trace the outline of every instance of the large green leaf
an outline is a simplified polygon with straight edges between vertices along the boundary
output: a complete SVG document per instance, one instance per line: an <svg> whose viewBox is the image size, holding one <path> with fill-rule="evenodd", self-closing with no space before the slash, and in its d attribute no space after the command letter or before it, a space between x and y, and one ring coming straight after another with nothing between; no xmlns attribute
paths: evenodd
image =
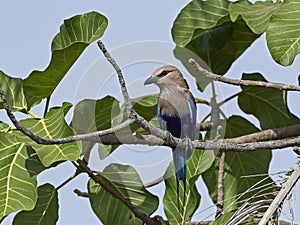
<svg viewBox="0 0 300 225"><path fill-rule="evenodd" d="M224 191L224 205L225 213L235 209L243 203L242 201L258 193L262 194L266 192L272 192L272 181L270 178L266 178L263 182L260 183L259 187L266 188L262 185L270 183L269 188L263 191L259 188L240 197L238 195L243 193L259 182L265 177L264 174L268 174L268 170L272 155L271 151L263 150L247 152L225 152L225 161L223 181ZM235 137L259 131L255 126L245 119L239 116L232 116L227 120L225 137L228 138ZM203 178L209 191L211 197L215 204L217 201L217 193L219 165L219 154L213 166L203 174ZM267 195L263 196L260 195L256 198L252 199L257 201L261 199L266 199ZM260 176L248 176L250 175L262 175Z"/></svg>
<svg viewBox="0 0 300 225"><path fill-rule="evenodd" d="M13 135L4 133L0 133L0 218L2 218L6 215L18 210L30 210L34 208L36 202L37 196L36 183L36 176L32 176L30 172L26 168L26 161L29 157L27 149L25 144L19 142L15 139Z"/></svg>
<svg viewBox="0 0 300 225"><path fill-rule="evenodd" d="M252 114L259 119L260 123L262 129L277 128L299 123L300 121L297 117L290 112L287 105L287 95L286 91L261 87L249 87L243 86L241 92L238 97L238 103L240 107L245 113ZM262 75L256 73L252 74L243 74L242 79L262 81L266 81Z"/></svg>
<svg viewBox="0 0 300 225"><path fill-rule="evenodd" d="M130 201L132 205L138 208L142 212L150 216L158 207L158 198L145 189L135 169L129 166L116 164L111 164L104 169L104 171L99 174L99 177L108 183L111 187L113 189L117 191ZM106 191L100 186L92 180L90 180L88 186L89 197L91 204L93 210L103 224L112 224L116 225L133 224L142 224L142 221L136 218L132 212L121 202ZM117 215L119 216L112 216Z"/></svg>
<svg viewBox="0 0 300 225"><path fill-rule="evenodd" d="M252 31L257 34L260 34L266 31L269 25L269 23L273 13L283 4L280 2L273 3L273 2L274 1L270 0L268 1L260 2L258 1L254 3L252 3L248 1L240 1L233 3L235 4L230 4L229 8L230 12L230 17L233 22L237 20L238 16L241 16L243 19L247 24Z"/></svg>
<svg viewBox="0 0 300 225"><path fill-rule="evenodd" d="M212 1L195 0L189 3L181 12L175 20L172 30L173 39L177 45L184 47L188 49L206 63L208 68L213 72L219 74L225 74L233 63L260 35L253 33L242 19L239 19L234 22L231 21L229 15L229 2L220 0ZM199 89L202 90L205 88L209 81L198 74L195 75ZM186 65L186 55L193 55L191 54L176 54L175 50L175 56L181 60L184 65ZM188 66L187 70L192 71Z"/></svg>
<svg viewBox="0 0 300 225"><path fill-rule="evenodd" d="M46 114L45 118L41 119L25 119L20 121L21 125L22 125L36 135L43 138L50 139L61 138L71 136L76 134L71 127L69 127L64 118L65 107L70 107L65 103L63 108L53 108ZM63 144L48 145L44 145L38 144L22 134L18 131L16 131L15 134L20 142L23 142L33 147L37 153L43 165L47 167L51 165L52 163L65 160L69 160L73 161L78 159L80 155L81 151L81 142L74 142Z"/></svg>
<svg viewBox="0 0 300 225"><path fill-rule="evenodd" d="M228 10L229 2L221 0L211 1L208 2L200 0L194 0L189 3L179 14L174 22L172 29L172 35L174 42L180 46L186 46L194 37L195 33L199 28L204 30L212 28L216 26L219 20L228 15Z"/></svg>
<svg viewBox="0 0 300 225"><path fill-rule="evenodd" d="M13 78L8 76L1 71L0 72L0 86L1 88L4 92L6 96L8 104L9 104L12 110L19 110L17 111L25 110L27 109L27 105L22 85L22 79L18 78ZM3 108L3 105L1 99L0 102L0 107Z"/></svg>
<svg viewBox="0 0 300 225"><path fill-rule="evenodd" d="M300 10L300 2L297 0L291 0L287 1L284 1L282 5L278 10L274 12L268 28L266 33L267 43L270 52L274 60L282 65L286 66L291 65L295 58L300 52L300 19L298 15Z"/></svg>
<svg viewBox="0 0 300 225"><path fill-rule="evenodd" d="M102 36L107 26L108 20L103 16L96 12L91 12L84 14L75 16L63 22L65 23L60 27L60 31L54 38L52 44L52 55L50 63L44 71L34 71L25 79L23 84L27 102L29 108L36 104L38 104L41 100L50 96L56 87L66 74L87 46Z"/></svg>
<svg viewBox="0 0 300 225"><path fill-rule="evenodd" d="M295 58L300 53L300 30L299 26L300 20L297 15L300 10L300 3L298 0L282 1L284 2L278 1L274 4L271 0L264 2L257 2L253 4L247 1L241 1L230 5L230 17L234 22L238 17L240 15L254 33L260 34L266 31L267 44L270 52L274 60L284 66L291 65Z"/></svg>
<svg viewBox="0 0 300 225"><path fill-rule="evenodd" d="M86 99L80 102L75 106L74 113L71 125L76 131L78 133L83 133L94 132L94 131L107 129L111 127L112 121L113 118L120 113L119 102L114 98L110 96L107 96L98 100L90 99ZM83 146L82 151L83 152L89 151L94 145L94 143L88 142L83 142ZM104 154L107 151L103 151Z"/></svg>
<svg viewBox="0 0 300 225"><path fill-rule="evenodd" d="M164 210L168 219L169 223L172 225L184 224L185 221L190 221L192 216L199 205L200 201L200 196L197 190L195 183L199 176L211 166L214 161L215 156L213 151L207 151L195 150L190 158L187 163L187 177L186 194L184 198L184 187L183 182L180 182L179 187L180 188L179 195L177 193L177 187L173 163L171 163L166 172L164 176L165 178L166 189L163 201L164 203Z"/></svg>
<svg viewBox="0 0 300 225"><path fill-rule="evenodd" d="M58 219L58 194L56 190L52 185L48 184L44 184L38 188L38 199L36 205L33 210L27 211L22 211L17 214L14 219L13 224L14 225L55 225Z"/></svg>
<svg viewBox="0 0 300 225"><path fill-rule="evenodd" d="M200 34L194 37L189 43L186 47L195 53L203 60L204 60L214 73L221 74L225 74L235 60L260 36L253 33L249 28L246 23L242 20L238 20L234 23L228 21L218 26L212 28L208 30L202 30Z"/></svg>

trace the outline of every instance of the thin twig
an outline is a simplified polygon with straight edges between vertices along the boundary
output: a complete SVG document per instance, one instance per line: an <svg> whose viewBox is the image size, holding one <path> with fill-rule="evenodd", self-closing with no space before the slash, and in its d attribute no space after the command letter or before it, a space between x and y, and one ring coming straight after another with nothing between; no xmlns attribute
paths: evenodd
<svg viewBox="0 0 300 225"><path fill-rule="evenodd" d="M72 191L76 194L78 195L76 196L87 198L89 197L88 193L80 191L79 189L76 189Z"/></svg>
<svg viewBox="0 0 300 225"><path fill-rule="evenodd" d="M213 80L219 81L225 83L238 86L253 86L271 88L282 90L293 91L300 91L300 86L283 84L279 83L274 83L262 81L244 80L240 80L228 78L220 75L215 74L204 69L192 58L191 58L187 61L192 65L193 65L196 70L204 76Z"/></svg>
<svg viewBox="0 0 300 225"><path fill-rule="evenodd" d="M112 65L116 72L118 76L120 86L121 86L122 93L124 100L126 108L127 116L129 116L130 118L132 111L132 103L131 103L127 89L123 75L121 70L114 58L112 57L105 47L104 43L100 40L98 41L97 42L98 46L110 64Z"/></svg>
<svg viewBox="0 0 300 225"><path fill-rule="evenodd" d="M225 157L225 153L224 151L220 151L221 156L220 157L218 173L217 188L217 210L216 217L222 213L224 206L224 189L223 191L224 175ZM214 141L218 141L221 137L222 127L223 126L219 125L216 130L216 135L214 139Z"/></svg>
<svg viewBox="0 0 300 225"><path fill-rule="evenodd" d="M224 178L224 174L225 158L225 154L227 154L223 151L221 151L221 154L219 164L218 176L217 195L217 212L216 216L218 216L221 212L222 214L224 203L224 192L223 188Z"/></svg>
<svg viewBox="0 0 300 225"><path fill-rule="evenodd" d="M293 172L290 176L285 184L281 189L277 195L272 202L270 206L265 213L263 217L260 221L258 225L264 225L268 223L274 213L282 203L290 192L298 180L300 176L300 164L298 164L298 166Z"/></svg>

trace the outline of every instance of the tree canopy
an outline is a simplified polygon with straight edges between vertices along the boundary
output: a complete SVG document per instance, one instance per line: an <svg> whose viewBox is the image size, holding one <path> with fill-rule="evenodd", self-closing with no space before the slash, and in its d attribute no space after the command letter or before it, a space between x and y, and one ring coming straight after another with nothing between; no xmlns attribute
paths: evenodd
<svg viewBox="0 0 300 225"><path fill-rule="evenodd" d="M234 3L222 0L203 1L193 0L182 9L175 20L171 32L176 47L173 52L195 79L199 92L211 87L212 91L217 81L240 86L240 91L226 99L218 100L215 94L208 100L197 99L197 104L203 104L210 108L210 114L198 119L199 139L192 142L195 149L187 164L187 196L180 211L175 201L177 193L175 175L170 164L163 178L153 184L164 182L166 187L163 199L163 205L166 216L165 220L159 215L153 215L159 204L159 198L148 190L134 167L120 164L110 164L102 171L95 172L90 169L88 163L89 152L95 145L99 146L100 157L104 158L124 144L161 145L185 145L184 141L169 135L159 129L156 117L156 107L157 95L142 96L133 100L128 94L121 68L100 39L105 33L108 23L107 17L93 11L66 19L52 42L50 63L44 71L32 71L25 79L12 77L0 71L0 84L1 110L6 112L13 125L4 122L0 122L0 214L2 219L14 212L19 211L15 217L13 224L57 224L59 201L57 192L60 187L55 188L51 183L37 186L37 175L61 163L72 162L77 171L74 177L81 173L89 174L88 193L77 192L79 196L88 197L93 211L103 224L182 224L191 220L201 201L201 197L195 183L202 176L211 198L217 207L215 220L210 224L239 224L248 222L250 224L265 224L269 219L278 220L274 213L286 197L288 192L278 201L279 194L289 183L288 190L292 188L300 176L299 167L292 171L287 182L280 186L273 181L268 174L273 150L289 147L296 149L300 142L299 117L290 111L287 101L287 92L300 90L300 86L275 83L265 79L264 74L256 73L243 73L240 80L227 79L223 76L233 64L251 45L258 38L265 34L268 50L275 62L283 66L290 66L300 51L300 19L297 12L300 11L300 2L292 0L274 2L270 1L252 3L242 0ZM122 91L124 103L110 95L100 99L85 99L75 105L69 102L62 102L60 107L51 107L46 103L44 116L34 115L31 110L45 99L49 102L52 94L86 48L96 41L100 50L116 71ZM238 113L229 117L221 108L234 98L238 100L238 105L241 111L254 116L259 122L259 128ZM73 106L74 111L70 124L66 119L66 115ZM26 117L18 121L14 116L18 112ZM277 208L271 204L277 201ZM190 54L182 54L183 49Z"/></svg>

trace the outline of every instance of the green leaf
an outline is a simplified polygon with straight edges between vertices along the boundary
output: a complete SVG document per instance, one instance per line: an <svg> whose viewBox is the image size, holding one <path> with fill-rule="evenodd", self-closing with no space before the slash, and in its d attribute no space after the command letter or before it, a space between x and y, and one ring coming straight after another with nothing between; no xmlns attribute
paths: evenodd
<svg viewBox="0 0 300 225"><path fill-rule="evenodd" d="M284 1L281 7L273 13L269 26L266 32L267 44L270 52L274 60L284 66L287 66L292 64L295 58L300 52L300 26L299 28L300 20L298 14L300 10L300 2L297 0L292 0L290 1Z"/></svg>
<svg viewBox="0 0 300 225"><path fill-rule="evenodd" d="M71 125L78 133L84 133L96 131L110 128L112 119L114 117L120 113L119 102L115 98L110 96L107 96L98 100L91 99L87 99L83 100L76 105L74 111L73 117Z"/></svg>
<svg viewBox="0 0 300 225"><path fill-rule="evenodd" d="M238 97L238 103L240 107L245 113L252 114L259 119L261 128L266 129L282 127L299 123L300 121L296 116L292 114L288 108L287 103L287 92L282 90L260 87L249 87L243 86L241 92ZM256 73L252 74L243 74L242 79L249 80L266 81L262 75Z"/></svg>
<svg viewBox="0 0 300 225"><path fill-rule="evenodd" d="M118 145L107 145L99 144L98 149L98 151L100 159L104 159L108 156L115 150L120 146Z"/></svg>
<svg viewBox="0 0 300 225"><path fill-rule="evenodd" d="M10 106L12 110L17 111L27 110L27 105L22 85L22 79L18 78L14 78L7 75L0 71L0 86L3 91L4 92L7 99L7 101ZM3 104L1 100L0 101L0 107L3 108Z"/></svg>
<svg viewBox="0 0 300 225"><path fill-rule="evenodd" d="M229 8L230 12L230 17L233 22L235 22L240 15L242 18L247 24L252 31L257 34L260 34L266 31L269 25L269 23L273 13L278 9L279 9L282 4L281 2L272 3L274 2L270 0L269 1L259 2L255 2L254 4L248 1L241 1L230 4Z"/></svg>
<svg viewBox="0 0 300 225"><path fill-rule="evenodd" d="M89 13L78 15L64 21L64 24L60 27L60 31L54 38L52 44L52 55L51 60L47 68L43 71L33 71L24 81L23 85L28 107L29 108L37 104L43 99L49 97L60 82L87 46L102 36L107 26L108 20L103 16L96 12L89 12Z"/></svg>
<svg viewBox="0 0 300 225"><path fill-rule="evenodd" d="M173 163L171 163L166 172L164 176L165 178L166 189L165 194L163 199L164 205L164 210L170 224L184 224L185 221L189 221L194 213L198 207L200 202L200 196L197 190L195 183L199 176L211 166L214 161L215 156L213 151L207 151L195 150L190 158L187 163L187 178L186 191L186 195L184 198L184 187L183 182L180 182L179 187L180 189L178 197L177 190L176 178L175 176Z"/></svg>
<svg viewBox="0 0 300 225"><path fill-rule="evenodd" d="M29 119L21 120L19 123L36 135L43 138L51 139L67 137L75 135L75 133L71 127L69 127L64 118L64 108L53 108L46 114L45 118L41 119ZM78 159L80 155L81 149L81 142L73 142L64 144L48 145L41 145L36 143L27 137L22 134L18 131L14 131L15 134L19 141L27 144L32 146L35 150L44 166L47 167L56 162L60 161L69 160L73 161Z"/></svg>
<svg viewBox="0 0 300 225"><path fill-rule="evenodd" d="M286 66L291 65L295 58L300 53L300 30L299 26L300 20L297 15L297 13L300 9L300 5L299 1L294 0L290 1L278 1L274 4L272 1L251 3L247 1L242 1L230 4L230 17L234 22L240 15L253 32L257 34L260 34L266 31L267 44L270 52L274 60L280 64Z"/></svg>
<svg viewBox="0 0 300 225"><path fill-rule="evenodd" d="M153 95L143 96L132 100L133 107L136 112L143 117L148 121L151 121L152 119L156 119L156 113L157 104L158 96L159 95L155 94ZM132 132L137 132L141 134L144 133L144 134L149 133L144 130L145 129L140 128L140 126L134 124L130 126ZM158 126L158 121L156 120L157 124Z"/></svg>
<svg viewBox="0 0 300 225"><path fill-rule="evenodd" d="M194 0L189 3L179 14L174 22L172 29L172 35L174 42L180 46L185 46L194 38L194 34L197 29L201 29L206 30L215 27L219 20L228 15L228 10L229 2L221 0L207 2L200 0Z"/></svg>
<svg viewBox="0 0 300 225"><path fill-rule="evenodd" d="M38 199L36 205L33 210L27 211L22 211L17 214L14 219L13 224L14 225L30 225L34 224L39 225L55 225L58 219L58 194L56 190L52 185L48 184L44 184L38 188Z"/></svg>
<svg viewBox="0 0 300 225"><path fill-rule="evenodd" d="M90 99L86 99L78 103L75 107L72 121L71 126L75 129L77 133L83 133L94 132L94 131L107 129L111 127L113 118L120 113L119 102L114 98L110 96L107 96L98 100ZM95 143L84 141L83 144L82 152L85 152L91 150Z"/></svg>
<svg viewBox="0 0 300 225"><path fill-rule="evenodd" d="M186 47L199 56L203 60L204 60L211 69L212 72L216 73L221 75L226 73L234 61L260 36L251 31L247 25L243 20L238 20L234 23L229 21L208 30L202 30L200 34L195 37Z"/></svg>
<svg viewBox="0 0 300 225"><path fill-rule="evenodd" d="M112 189L117 191L130 201L132 205L138 208L142 212L150 216L158 207L158 198L145 189L135 169L129 166L116 164L111 164L104 169L104 171L99 174L99 177L108 183ZM91 180L90 179L88 186L89 197L91 204L93 210L103 224L113 224L117 225L132 224L142 224L142 221L136 218L132 212L121 202L106 191L98 184ZM117 216L111 216L113 215L119 215Z"/></svg>
<svg viewBox="0 0 300 225"><path fill-rule="evenodd" d="M26 161L29 156L25 144L19 142L15 139L13 135L4 133L0 133L0 219L9 214L18 210L30 210L34 208L36 201L37 197L36 184L37 186L36 176L31 176L30 172L26 170Z"/></svg>
<svg viewBox="0 0 300 225"><path fill-rule="evenodd" d="M243 203L242 201L256 194L260 193L255 200L266 199L267 195L263 196L261 195L267 192L272 192L272 189L268 189L264 191L258 188L240 197L237 195L244 193L267 176L263 175L268 173L269 166L272 156L271 151L263 150L258 151L244 152L225 152L225 160L223 181L224 191L224 205L225 213L235 209ZM227 120L225 137L228 138L236 137L259 131L255 126L245 119L239 116L232 116ZM203 179L206 184L212 199L217 204L217 187L220 155L218 154L213 166L203 174ZM269 184L271 188L273 183L271 179L267 177L265 180L260 183L259 187L266 188L262 185ZM248 176L250 175L261 175L259 176Z"/></svg>
<svg viewBox="0 0 300 225"><path fill-rule="evenodd" d="M27 158L25 163L25 167L30 174L30 176L36 176L40 173L46 169L46 167L44 167L37 154L31 146L27 146L27 150L28 158Z"/></svg>
<svg viewBox="0 0 300 225"><path fill-rule="evenodd" d="M201 64L206 63L208 68L213 72L221 75L226 73L232 64L259 36L251 31L245 22L241 19L236 20L234 23L230 20L229 13L229 7L230 3L227 1L207 1L197 0L189 3L181 12L175 20L172 30L173 39L176 44L189 50L198 56L202 60L197 60ZM191 73L196 78L199 90L203 91L209 82L209 79L204 79L202 75ZM186 56L191 54L180 54L180 53L174 55L186 66ZM186 68L190 71L194 71L189 67Z"/></svg>
<svg viewBox="0 0 300 225"><path fill-rule="evenodd" d="M144 96L134 99L132 99L132 103L135 110L143 117L147 120L150 121L152 118L156 116L156 111L158 96L159 95L156 94L152 95Z"/></svg>

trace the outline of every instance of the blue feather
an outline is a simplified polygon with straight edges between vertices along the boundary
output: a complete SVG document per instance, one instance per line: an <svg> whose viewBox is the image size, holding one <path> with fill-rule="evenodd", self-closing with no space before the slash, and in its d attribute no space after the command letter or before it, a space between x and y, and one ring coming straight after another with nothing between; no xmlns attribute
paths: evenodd
<svg viewBox="0 0 300 225"><path fill-rule="evenodd" d="M189 112L180 117L176 115L168 115L162 113L161 107L157 107L157 115L160 125L161 129L169 131L172 135L178 138L189 138L192 140L194 140L196 133L196 106L194 98L190 95L187 100ZM186 162L191 155L193 149L186 149L172 146L173 159L176 178L177 186L177 192L179 195L179 185L180 179L184 184L184 193L186 188Z"/></svg>

